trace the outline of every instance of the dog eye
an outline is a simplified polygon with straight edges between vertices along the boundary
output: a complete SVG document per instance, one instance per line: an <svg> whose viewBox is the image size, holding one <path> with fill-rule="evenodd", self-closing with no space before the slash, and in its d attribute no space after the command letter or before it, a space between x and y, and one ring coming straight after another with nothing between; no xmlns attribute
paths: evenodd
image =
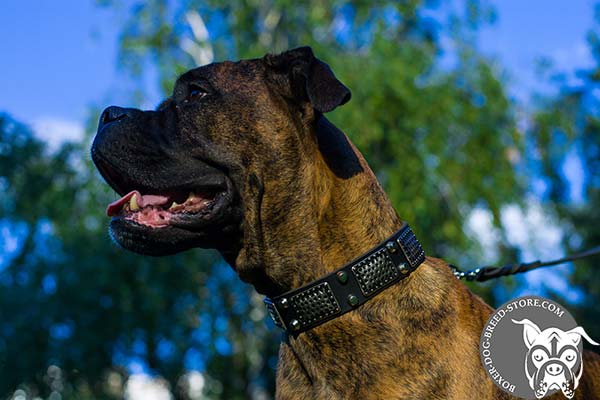
<svg viewBox="0 0 600 400"><path fill-rule="evenodd" d="M209 93L205 90L201 88L197 87L192 87L189 91L187 96L186 97L185 101L187 102L199 100L207 96L208 94Z"/></svg>
<svg viewBox="0 0 600 400"><path fill-rule="evenodd" d="M194 101L202 99L210 94L210 90L203 85L193 84L188 85L187 90L187 94L184 101L187 103L191 101Z"/></svg>

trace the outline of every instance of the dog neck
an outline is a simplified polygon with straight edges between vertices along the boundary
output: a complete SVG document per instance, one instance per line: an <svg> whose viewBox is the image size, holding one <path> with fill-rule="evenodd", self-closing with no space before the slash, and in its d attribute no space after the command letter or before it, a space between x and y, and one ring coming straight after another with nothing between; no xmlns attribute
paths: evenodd
<svg viewBox="0 0 600 400"><path fill-rule="evenodd" d="M316 155L317 165L313 179L314 191L314 203L316 207L320 256L321 262L315 276L308 277L315 279L339 268L378 245L403 225L389 199L362 155L348 139L345 134L324 118L318 121L317 137L318 151Z"/></svg>
<svg viewBox="0 0 600 400"><path fill-rule="evenodd" d="M259 293L272 296L300 287L340 267L374 247L400 228L402 223L373 173L362 156L343 133L322 116L300 135L304 141L299 156L301 166L298 171L278 179L267 188L258 209L260 225L246 236L244 247L236 259L236 270L242 279L254 285ZM270 198L268 193L278 193Z"/></svg>

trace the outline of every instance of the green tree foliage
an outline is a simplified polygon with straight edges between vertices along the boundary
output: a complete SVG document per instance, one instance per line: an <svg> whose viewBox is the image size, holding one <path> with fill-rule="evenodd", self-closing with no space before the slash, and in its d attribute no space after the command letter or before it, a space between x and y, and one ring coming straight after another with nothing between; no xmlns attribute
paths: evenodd
<svg viewBox="0 0 600 400"><path fill-rule="evenodd" d="M138 80L141 95L132 100L143 101L148 77L156 76L161 92L167 96L178 73L195 66L202 49L212 49L217 60L254 57L300 45L311 45L353 91L353 101L330 115L335 124L344 129L369 160L401 216L412 224L429 253L454 261L481 264L472 242L464 233L463 222L476 206L490 211L498 224L501 205L520 200L523 191L512 160L522 149L511 106L496 69L471 46L479 27L493 16L486 2L468 0L459 12L451 12L433 1L311 1L299 3L287 0L215 2L150 0L127 6L117 1L105 0L101 4L127 12L121 36L121 67ZM95 172L87 155L89 140L51 153L23 126L5 116L0 117L0 186L7 195L0 198L0 233L18 243L9 253L4 248L0 277L0 397L20 387L30 397L59 393L65 398L121 398L132 361L142 364L146 371L164 376L176 398L186 398L181 378L187 369L200 369L206 377L205 394L209 398L241 399L272 395L278 333L264 322L265 311L252 289L242 284L214 252L192 251L173 257L156 259L130 254L117 248L107 239L104 206L115 197ZM192 10L205 20L210 37L202 35ZM453 50L444 52L442 42L451 43ZM489 295L490 286L478 288Z"/></svg>

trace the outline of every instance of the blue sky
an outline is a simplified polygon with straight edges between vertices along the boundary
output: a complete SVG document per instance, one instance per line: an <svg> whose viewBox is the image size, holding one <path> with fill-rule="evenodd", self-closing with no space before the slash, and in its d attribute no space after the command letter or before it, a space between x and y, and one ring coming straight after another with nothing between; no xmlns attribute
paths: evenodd
<svg viewBox="0 0 600 400"><path fill-rule="evenodd" d="M80 122L84 117L89 104L99 100L115 82L116 49L117 37L115 24L111 24L110 13L97 9L90 0L44 1L23 1L5 0L0 5L0 50L3 60L0 64L0 110L6 111L27 123L43 117L53 117Z"/></svg>
<svg viewBox="0 0 600 400"><path fill-rule="evenodd" d="M494 2L498 12L498 22L493 26L483 30L480 40L480 48L486 54L495 56L499 62L510 73L511 91L522 99L533 89L546 89L536 78L535 72L536 58L545 57L553 60L556 68L566 71L589 66L593 61L587 46L586 34L593 26L594 2L589 0L500 0Z"/></svg>

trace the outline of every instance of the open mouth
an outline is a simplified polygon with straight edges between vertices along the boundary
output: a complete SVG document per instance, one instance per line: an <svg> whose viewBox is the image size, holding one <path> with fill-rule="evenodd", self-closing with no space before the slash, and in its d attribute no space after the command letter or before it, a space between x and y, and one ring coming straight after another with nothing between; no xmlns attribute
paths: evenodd
<svg viewBox="0 0 600 400"><path fill-rule="evenodd" d="M107 216L112 217L114 222L118 222L118 226L156 230L163 230L168 227L183 229L194 232L203 231L209 224L218 223L232 199L232 185L226 175L216 169L212 168L210 173L199 176L175 176L173 172L166 176L140 175L131 170L129 174L120 173L110 164L97 155L95 162L101 174L113 189L122 197L108 205L106 211ZM152 177L155 184L150 184L150 176Z"/></svg>
<svg viewBox="0 0 600 400"><path fill-rule="evenodd" d="M195 191L166 194L142 194L136 190L131 191L116 201L108 205L105 213L110 217L121 218L151 228L162 228L171 225L179 225L187 219L209 214L217 203L223 192L214 190Z"/></svg>
<svg viewBox="0 0 600 400"><path fill-rule="evenodd" d="M231 241L239 224L237 204L234 200L234 189L230 179L222 173L214 173L200 177L192 175L191 181L185 179L176 179L183 183L166 185L164 180L159 179L154 188L147 183L148 179L132 179L128 177L118 177L112 169L110 186L122 197L108 205L105 213L111 218L110 227L111 237L122 246L132 251L147 255L160 256L172 254L194 247L205 247L218 248Z"/></svg>

